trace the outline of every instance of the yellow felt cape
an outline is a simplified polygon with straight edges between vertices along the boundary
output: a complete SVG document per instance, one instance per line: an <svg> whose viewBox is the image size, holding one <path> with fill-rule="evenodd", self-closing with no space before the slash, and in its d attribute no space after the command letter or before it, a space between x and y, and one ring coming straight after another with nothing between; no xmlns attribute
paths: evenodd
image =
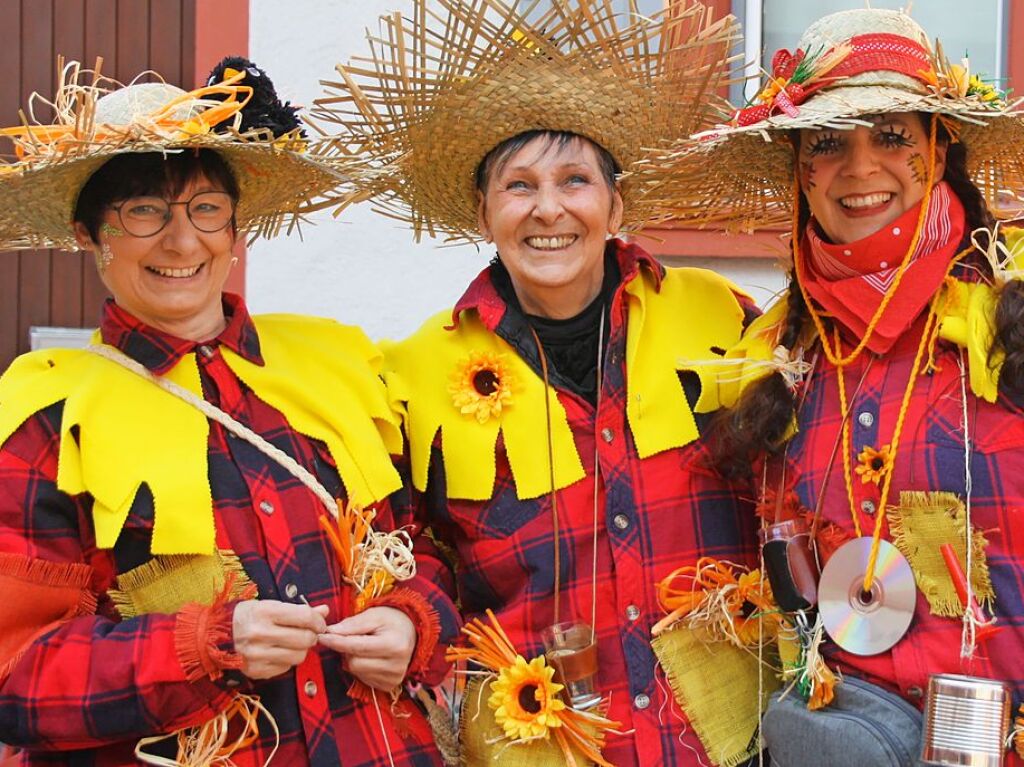
<svg viewBox="0 0 1024 767"><path fill-rule="evenodd" d="M47 349L19 356L0 380L0 445L34 413L63 400L57 488L70 495L88 493L94 498L93 515L98 547L113 548L141 483L146 483L153 495L155 516L152 544L153 554L212 554L215 549L214 517L207 462L208 420L197 409L117 364L85 350ZM381 499L401 485L389 455L402 453L402 437L379 377L380 354L360 330L329 321L288 315L254 317L265 366L256 365L221 347L226 363L259 398L285 415L292 428L327 445L351 500L365 505ZM165 377L202 397L200 381L194 354L186 355Z"/></svg>
<svg viewBox="0 0 1024 767"><path fill-rule="evenodd" d="M999 351L990 354L994 337L995 315L998 304L998 289L990 285L947 279L938 296L939 337L956 344L967 352L970 386L975 395L994 404L998 395L998 381L1005 354ZM711 406L733 407L748 385L774 372L773 359L788 308L788 292L748 327L741 340L727 351L724 362L710 360L696 367L701 377L702 389Z"/></svg>
<svg viewBox="0 0 1024 767"><path fill-rule="evenodd" d="M535 498L550 490L544 397L551 405L555 490L566 487L584 478L584 470L564 410L556 396L503 339L488 330L473 311L463 312L456 329L450 329L451 311L437 314L405 341L385 346L385 377L396 406L403 411L415 487L425 490L434 438L440 433L448 497L480 501L492 497L496 473L496 439L501 432L519 499ZM640 458L688 444L699 437L696 423L678 376L682 360L707 358L715 347L727 348L736 343L742 328L743 312L737 298L738 290L723 278L703 269L668 269L658 288L655 275L645 268L624 288L628 311L626 351L628 421ZM503 364L517 383L509 404L483 423L456 407L448 387L451 374L474 353L502 354ZM714 399L702 396L695 407L698 412L712 411Z"/></svg>

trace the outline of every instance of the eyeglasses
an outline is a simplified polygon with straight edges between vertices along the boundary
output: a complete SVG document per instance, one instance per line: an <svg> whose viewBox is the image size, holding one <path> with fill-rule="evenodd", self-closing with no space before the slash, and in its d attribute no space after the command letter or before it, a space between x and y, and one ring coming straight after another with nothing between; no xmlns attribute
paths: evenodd
<svg viewBox="0 0 1024 767"><path fill-rule="evenodd" d="M194 195L187 201L171 202L159 197L151 196L132 197L117 205L110 206L118 215L122 228L131 235L142 238L154 236L164 229L172 217L171 207L177 205L185 206L187 215L193 226L201 232L212 233L222 230L232 222L235 210L234 201L229 193L216 191L204 191Z"/></svg>

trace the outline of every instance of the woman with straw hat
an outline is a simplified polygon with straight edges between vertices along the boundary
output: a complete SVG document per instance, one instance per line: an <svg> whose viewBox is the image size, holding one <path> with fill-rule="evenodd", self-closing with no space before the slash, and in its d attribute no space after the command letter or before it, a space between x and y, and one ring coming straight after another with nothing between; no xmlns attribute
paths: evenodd
<svg viewBox="0 0 1024 767"><path fill-rule="evenodd" d="M435 612L417 590L407 536L393 532L388 495L402 486L390 455L401 453L401 437L379 377L379 355L361 332L326 321L285 315L250 317L241 297L222 292L241 232L271 235L337 182L337 174L306 156L295 109L279 102L263 71L237 58L217 68L208 86L188 93L160 81L119 86L71 62L54 104L58 122L7 129L19 156L0 171L0 247L80 247L91 252L112 298L104 307L101 327L88 350L53 349L22 355L0 379L0 585L6 605L0 618L0 741L16 748L16 763L262 765L274 758L286 765L439 765L427 722L408 701L375 692L395 690L408 673L427 674L438 635Z"/></svg>
<svg viewBox="0 0 1024 767"><path fill-rule="evenodd" d="M715 432L720 467L756 479L766 541L810 535L823 571L804 579L789 610L810 610L817 597L821 624L808 617L801 630L804 663L820 648L825 660L798 677L813 706L828 705L837 669L846 680L835 689L835 705L844 710L865 679L919 708L928 697L932 710L924 745L926 758L940 729L977 738L948 744L964 760L984 746L999 759L1009 708L983 726L971 707L942 708L943 674L971 674L971 690L997 688L996 702L1024 697L1019 660L1024 650L1020 585L1024 577L1024 551L1020 544L1024 467L1024 294L1009 232L1000 232L990 210L1024 182L1024 123L1002 93L969 72L967 62L952 66L908 15L888 10L853 10L824 17L809 27L795 52L776 53L771 81L754 104L738 111L731 123L701 134L692 145L651 159L658 166L672 165L669 183L655 195L670 200L677 189L699 203L681 217L751 229L791 219L793 259L788 293L748 329L719 372L718 398L727 406ZM791 737L775 704L764 721L770 749L780 764L878 764L859 751L865 741L827 737L837 720L819 715L799 720L805 739ZM920 721L905 730L909 759L916 763ZM893 720L905 719L906 705L890 699ZM773 580L777 595L793 587L786 576ZM955 711L968 719L941 720Z"/></svg>
<svg viewBox="0 0 1024 767"><path fill-rule="evenodd" d="M613 238L624 227L638 228L651 213L644 199L647 177L617 178L643 151L698 126L733 35L729 20L714 22L699 4L680 3L656 20L618 16L607 0L518 5L497 1L418 0L411 16L384 16L370 64L338 65L341 77L312 112L339 161L356 180L339 205L367 199L422 232L458 241L494 243L497 254L454 307L428 320L415 335L385 350L389 392L404 408L413 486L420 496L420 519L453 557L459 607L468 624L466 642L449 656L476 662L461 714L462 763L668 765L717 762L668 693L651 648L650 629L659 616L654 586L674 568L706 554L749 564L752 542L751 510L705 463L700 431L707 419L701 392L676 363L732 344L743 325L750 302L719 276L696 269L665 269L637 245ZM711 680L716 664L702 662Z"/></svg>

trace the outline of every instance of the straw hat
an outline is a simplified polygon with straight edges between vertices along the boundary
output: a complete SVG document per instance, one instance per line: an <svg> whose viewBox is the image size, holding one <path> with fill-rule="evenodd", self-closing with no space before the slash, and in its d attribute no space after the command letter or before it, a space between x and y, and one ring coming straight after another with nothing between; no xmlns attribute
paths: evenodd
<svg viewBox="0 0 1024 767"><path fill-rule="evenodd" d="M317 150L337 160L357 181L333 202L339 210L352 202L373 199L379 211L412 225L417 236L443 234L452 240L479 240L474 174L479 163L495 145L522 132L538 129L570 132L587 137L607 149L624 170L640 157L645 147L666 145L668 141L710 124L707 104L723 73L726 53L736 37L732 17L714 21L706 8L690 1L675 3L655 20L636 15L616 16L612 0L555 0L549 3L508 3L503 0L416 0L412 18L397 13L381 18L382 33L371 37L372 57L336 67L341 80L324 83L328 93L311 110L311 123L328 138ZM643 224L650 212L639 201L646 178L634 177L623 187L626 226Z"/></svg>
<svg viewBox="0 0 1024 767"><path fill-rule="evenodd" d="M863 117L886 112L938 113L951 134L968 147L968 169L992 207L1001 191L1019 189L1024 179L1024 125L1014 103L1008 106L1003 93L970 74L966 59L958 66L948 63L938 42L933 49L923 29L903 11L860 9L831 14L810 25L793 54L783 49L774 55L772 76L753 104L734 113L730 122L677 143L671 150L651 153L644 164L666 170L667 182L651 195L677 222L718 223L742 231L789 222L793 212L793 152L789 137L790 130L808 128L850 129L867 123Z"/></svg>
<svg viewBox="0 0 1024 767"><path fill-rule="evenodd" d="M292 128L278 133L267 127L241 130L243 115L250 105L254 88L245 84L255 73L227 69L227 79L190 92L163 82L138 82L123 86L73 62L62 67L62 83L53 102L48 102L37 93L29 97L28 118L23 125L0 131L14 142L16 158L0 165L0 249L46 247L76 249L72 219L79 192L89 177L115 154L207 148L217 151L229 165L239 185L240 195L236 218L240 230L255 236L270 236L296 219L303 204L340 183L338 171L305 154L306 142L295 118ZM39 101L54 110L57 119L51 125L31 119Z"/></svg>

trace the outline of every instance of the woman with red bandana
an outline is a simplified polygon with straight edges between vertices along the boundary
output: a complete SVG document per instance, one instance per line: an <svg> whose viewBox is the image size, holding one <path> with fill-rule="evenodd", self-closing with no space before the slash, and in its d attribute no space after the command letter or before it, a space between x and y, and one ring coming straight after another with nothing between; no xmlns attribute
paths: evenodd
<svg viewBox="0 0 1024 767"><path fill-rule="evenodd" d="M796 52L776 53L774 75L755 105L738 111L732 123L701 134L684 151L659 159L672 165L672 180L660 193L696 203L678 217L748 229L791 221L793 259L789 292L750 327L705 382L726 406L713 437L720 468L756 480L766 542L783 529L809 532L822 570L820 581L772 579L781 605L790 586L798 597L784 610L807 610L817 594L825 642L808 614L802 630L804 653L822 651L814 706L830 700L832 672L843 674L831 706L841 711L864 680L891 694L892 714L882 728L924 706L933 674L971 675L969 684L1006 690L1016 704L1023 700L1024 540L1024 292L1006 234L996 227L990 207L1002 191L1020 189L1024 179L1024 127L998 90L935 54L924 31L903 12L857 9L824 17L807 29ZM763 727L778 764L866 764L861 738L796 737L773 717L792 697L771 706ZM908 730L900 764L917 763L920 721ZM1002 737L999 724L988 736L998 754ZM806 720L820 725L828 707Z"/></svg>

